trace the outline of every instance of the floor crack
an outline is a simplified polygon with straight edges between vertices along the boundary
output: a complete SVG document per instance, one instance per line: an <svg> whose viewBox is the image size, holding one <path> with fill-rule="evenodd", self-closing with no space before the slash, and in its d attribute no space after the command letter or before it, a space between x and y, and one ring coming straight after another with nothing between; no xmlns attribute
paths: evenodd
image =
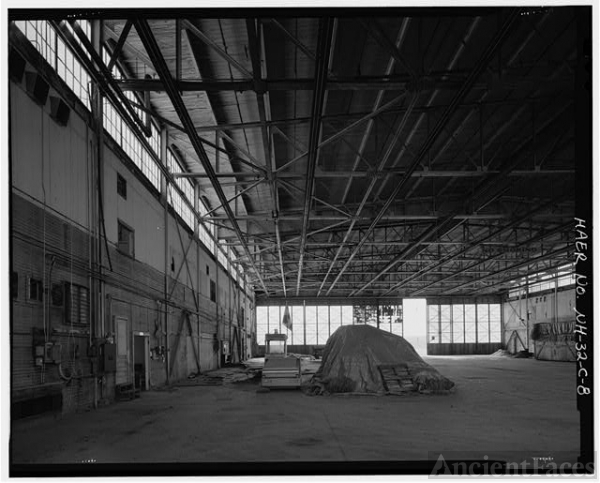
<svg viewBox="0 0 600 483"><path fill-rule="evenodd" d="M323 413L323 414L328 425L337 443L345 461L347 461L348 460L343 448L328 418L326 413Z"/></svg>

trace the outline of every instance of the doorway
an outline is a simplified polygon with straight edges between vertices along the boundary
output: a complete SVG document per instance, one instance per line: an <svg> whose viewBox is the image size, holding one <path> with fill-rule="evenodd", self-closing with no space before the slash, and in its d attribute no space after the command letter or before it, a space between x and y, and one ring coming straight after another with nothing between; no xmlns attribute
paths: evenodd
<svg viewBox="0 0 600 483"><path fill-rule="evenodd" d="M427 301L424 299L403 299L403 314L404 338L411 343L420 356L427 356Z"/></svg>
<svg viewBox="0 0 600 483"><path fill-rule="evenodd" d="M134 333L134 345L133 349L134 357L134 380L136 389L145 390L149 390L149 334L141 332L137 333Z"/></svg>
<svg viewBox="0 0 600 483"><path fill-rule="evenodd" d="M131 384L131 375L130 342L129 321L127 318L115 315L114 320L116 335L116 379L115 383L117 386Z"/></svg>

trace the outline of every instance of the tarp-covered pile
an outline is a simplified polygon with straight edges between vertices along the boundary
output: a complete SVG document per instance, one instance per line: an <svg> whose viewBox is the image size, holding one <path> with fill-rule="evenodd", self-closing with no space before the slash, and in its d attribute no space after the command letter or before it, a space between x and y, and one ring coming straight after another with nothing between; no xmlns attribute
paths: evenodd
<svg viewBox="0 0 600 483"><path fill-rule="evenodd" d="M313 394L349 392L360 393L389 393L391 383L384 375L389 368L401 368L405 375L404 381L410 379L411 391L425 392L434 391L447 391L453 387L454 383L439 373L435 368L423 361L411 344L402 337L367 325L350 325L340 327L329 338L323 353L323 359L320 367L312 380L309 392Z"/></svg>

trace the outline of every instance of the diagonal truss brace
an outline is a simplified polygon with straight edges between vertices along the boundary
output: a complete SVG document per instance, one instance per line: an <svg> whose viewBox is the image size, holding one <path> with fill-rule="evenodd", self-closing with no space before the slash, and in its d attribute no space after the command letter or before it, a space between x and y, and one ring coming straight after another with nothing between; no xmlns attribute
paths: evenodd
<svg viewBox="0 0 600 483"><path fill-rule="evenodd" d="M503 24L490 41L462 86L453 98L420 149L419 153L408 168L406 175L396 186L373 221L361 240L350 254L343 266L327 291L328 295L360 250L364 243L375 228L400 191L409 180L411 175L420 164L437 138L439 134L448 121L486 67L506 38L510 29L518 16L519 9L513 9Z"/></svg>
<svg viewBox="0 0 600 483"><path fill-rule="evenodd" d="M168 95L180 119L182 126L186 129L192 145L204 169L207 174L229 220L247 256L252 268L257 275L264 290L268 296L268 290L257 268L247 243L228 202L225 194L219 184L218 179L196 131L192 120L180 94L177 90L174 81L150 27L146 19L140 18L135 21L136 29L153 64L164 84Z"/></svg>

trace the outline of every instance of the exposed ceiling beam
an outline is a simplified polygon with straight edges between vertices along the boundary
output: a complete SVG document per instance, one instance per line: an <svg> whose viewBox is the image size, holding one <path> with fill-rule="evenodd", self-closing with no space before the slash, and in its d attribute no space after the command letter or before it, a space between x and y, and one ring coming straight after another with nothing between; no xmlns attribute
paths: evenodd
<svg viewBox="0 0 600 483"><path fill-rule="evenodd" d="M110 60L107 69L111 72L121 53L121 51L133 24L131 20L127 20L125 25L112 52Z"/></svg>
<svg viewBox="0 0 600 483"><path fill-rule="evenodd" d="M133 58L138 59L151 68L152 62L145 53L134 47L130 42L126 42L123 46L122 51L127 53ZM120 36L105 23L104 26L104 31L105 37L116 43L120 40Z"/></svg>
<svg viewBox="0 0 600 483"><path fill-rule="evenodd" d="M241 190L236 192L236 194L227 200L227 205L233 201L254 188L265 181L264 179L260 179L252 183ZM209 210L202 218L209 219L213 219L212 214L216 212L216 211L224 206L221 204ZM223 182L219 184L223 187ZM228 217L224 217L224 219L228 219ZM235 217L238 219L239 215Z"/></svg>
<svg viewBox="0 0 600 483"><path fill-rule="evenodd" d="M360 163L363 159L363 154L375 123L374 118L370 118L367 123L361 142L358 149L357 155L354 160L352 172L356 172ZM410 18L404 18L400 27L394 47L395 51L399 51L404 41L410 22ZM343 205L346 203L347 197L354 178L353 174L349 174L347 178L346 185L341 200ZM382 89L377 95L372 110L377 111L383 102L385 93ZM386 75L390 75L394 69L396 60L393 55L388 61L385 72ZM333 267L333 263L322 281L317 294L319 296L328 277ZM413 110L415 106L415 102L411 102L410 105L404 112L405 113ZM340 245L337 255L339 255L341 249ZM328 239L332 240L332 233ZM413 101L417 96L413 95ZM347 231L348 236L351 230Z"/></svg>
<svg viewBox="0 0 600 483"><path fill-rule="evenodd" d="M358 295L385 274L400 263L406 263L411 256L419 249L423 242L430 241L430 239L443 229L446 230L445 234L449 233L459 226L462 221L453 216L449 216L441 219L439 223L433 225L422 233L417 240L412 243L398 255L391 259L380 272L360 287L352 292L352 295Z"/></svg>
<svg viewBox="0 0 600 483"><path fill-rule="evenodd" d="M272 217L275 226L275 230L283 293L287 297L287 290L284 269L283 257L279 224L278 220L279 206L279 197L276 183L273 176L273 168L274 164L273 153L271 146L270 134L266 123L270 119L270 115L267 111L264 91L259 87L263 85L262 76L260 49L260 44L262 37L257 29L261 24L257 23L256 19L246 19L246 23L248 39L251 61L253 69L253 76L261 126L261 130L269 190L271 195L272 205L274 216Z"/></svg>
<svg viewBox="0 0 600 483"><path fill-rule="evenodd" d="M518 160L522 157L523 146L528 142L526 140L515 148L510 158L511 160L506 168L502 170L501 174L495 175L500 183L493 183L493 179L487 179L480 184L469 198L468 204L480 197L482 192L484 195L490 187L497 189L502 186L503 180L512 172L512 168L518 165ZM534 215L563 200L565 196L561 195L531 210L525 215L520 217L505 227L493 234L483 238L480 242L489 240L496 236L508 228L512 228L529 219ZM397 289L404 284L408 282L420 274L420 271L413 276L393 286L387 293ZM458 252L457 254L450 257L447 261L460 256L477 245L474 245ZM549 119L546 123L550 123L553 119ZM441 264L439 264L433 267L435 268ZM492 197L497 195L491 194ZM489 200L485 203L489 204Z"/></svg>
<svg viewBox="0 0 600 483"><path fill-rule="evenodd" d="M399 214L395 215L386 215L380 218L381 221L431 220L438 220L444 217L442 214L437 215L433 214L424 214L404 215ZM490 213L478 214L475 213L471 214L457 214L452 217L458 220L494 220L505 219L511 216L507 213ZM351 222L351 220L362 221L368 221L372 220L372 216L357 217L346 217L339 215L320 215L314 214L310 216L310 222L334 221ZM272 214L253 214L247 215L237 215L238 220L249 220L272 221ZM278 214L278 221L300 221L304 220L304 215L300 214L294 215ZM208 221L217 221L228 220L227 215L213 215L206 217ZM365 244L366 240L360 244ZM360 228L364 228L363 224Z"/></svg>
<svg viewBox="0 0 600 483"><path fill-rule="evenodd" d="M517 99L511 99L488 101L475 103L471 102L462 102L459 107L464 108L477 109L481 106L509 106L516 105L520 106L528 102L538 102L543 103L555 99L555 96L527 96L527 98ZM219 123L218 125L196 126L197 133L219 131L229 131L259 128L263 125L259 120L239 123ZM355 112L340 114L322 115L322 122L329 122L359 119L369 115L372 111L367 112ZM267 122L267 126L292 126L300 124L306 124L310 122L310 117L296 117L292 118L275 119ZM415 107L414 112L434 112L446 108L446 104L431 104L426 106L421 106ZM386 114L401 114L405 111L406 107L391 107L386 109Z"/></svg>
<svg viewBox="0 0 600 483"><path fill-rule="evenodd" d="M262 22L267 25L274 25L307 56L310 60L316 61L316 55L302 42L294 35L285 28L277 19L273 18L267 19L261 19L261 23Z"/></svg>
<svg viewBox="0 0 600 483"><path fill-rule="evenodd" d="M355 213L353 214L352 221L343 238L342 244L346 243L353 231L354 227L360 216L378 180L378 179L402 134L410 116L419 94L414 93L412 96L409 106L399 124L396 128L394 135L390 140L383 155L379 159L378 163L375 168L373 178L364 192L360 203ZM317 295L320 295L329 275L333 269L345 246L340 245L326 275L321 282Z"/></svg>
<svg viewBox="0 0 600 483"><path fill-rule="evenodd" d="M261 277L235 216L227 202L227 198L221 187L199 137L195 131L193 122L180 94L177 90L173 79L150 27L145 19L138 18L135 22L136 29L152 62L155 69L165 85L170 99L182 125L187 131L190 141L205 171L209 176L214 189L235 232L253 269L256 273L264 290L268 294L267 288Z"/></svg>
<svg viewBox="0 0 600 483"><path fill-rule="evenodd" d="M511 275L510 277L503 278L497 281L493 281L489 284L484 287L476 289L476 292L481 294L484 289L486 291L496 286L503 285L510 290L514 288L522 288L527 286L531 284L524 284L516 286L511 286L511 283L515 281L515 275ZM540 271L547 271L556 270L564 266L568 263L568 260L564 260L560 257L556 257L557 262L545 266ZM541 260L534 263L537 264L545 262L554 261L554 258L549 260ZM536 265L536 270L540 270L537 266ZM468 292L470 293L475 292L475 289L474 291ZM535 281L530 283L536 283ZM527 275L525 274L520 277Z"/></svg>
<svg viewBox="0 0 600 483"><path fill-rule="evenodd" d="M551 207L566 197L562 195L542 204L529 211L508 224L471 243L470 245L459 251L444 258L437 263L427 268L416 273L391 287L387 294L399 288L404 284L415 278L423 275L429 271L438 268L452 260L462 256L484 243L492 240L508 230L513 228L526 221L536 214Z"/></svg>
<svg viewBox="0 0 600 483"><path fill-rule="evenodd" d="M427 76L419 77L414 81L408 80L406 76L390 75L388 76L370 76L336 77L329 80L326 87L327 91L381 90L385 91L400 90L414 91L417 85L420 91L445 89L450 90L458 89L461 83L460 78L432 78ZM265 78L258 84L251 80L185 80L177 81L176 85L181 92L194 92L198 91L213 92L245 92L249 91L262 92L295 91L312 91L315 79L287 79ZM117 81L123 91L150 92L163 92L165 88L159 79L132 79L121 79ZM536 80L522 81L515 80L511 88L536 88ZM552 79L552 85L554 89L568 88L569 80L564 78ZM473 90L488 90L491 85L487 82L474 83Z"/></svg>
<svg viewBox="0 0 600 483"><path fill-rule="evenodd" d="M305 189L305 200L299 252L299 268L296 287L296 295L299 295L302 278L302 270L306 247L306 242L313 199L314 175L318 157L319 143L321 135L321 117L323 112L328 71L334 32L334 20L329 17L319 18L319 30L317 42L317 59L315 69L315 77L309 139L308 161L307 165Z"/></svg>
<svg viewBox="0 0 600 483"><path fill-rule="evenodd" d="M483 260L479 260L458 271L454 271L445 277L434 281L421 288L412 293L412 295L417 295L435 285L446 281L454 277L472 270L478 265L492 261L504 262L507 260L502 258L503 254L499 254ZM564 231L571 227L573 223L567 223L540 235L533 237L518 244L515 248L517 248L528 245L533 241L537 241L541 238L551 236L558 232ZM432 273L432 270L448 262L449 259L440 264L437 264L421 273L422 276L425 273ZM408 279L406 279L396 285L391 289L386 292L386 294L391 292L399 287L408 281ZM416 278L414 275L408 278L412 279ZM565 240L563 243L567 243Z"/></svg>
<svg viewBox="0 0 600 483"><path fill-rule="evenodd" d="M475 64L467 79L463 85L453 98L448 107L443 113L423 144L417 156L411 163L407 171L409 175L414 171L424 158L442 130L456 110L457 106L465 97L470 90L472 86L487 66L499 48L507 37L513 23L518 17L519 9L512 9L503 24L490 41L481 55ZM373 221L366 234L363 235L363 241L370 235L400 191L406 184L411 177L406 176L398 183ZM356 248L352 251L343 267L339 271L336 277L327 291L327 295L330 293L362 246L360 241Z"/></svg>
<svg viewBox="0 0 600 483"><path fill-rule="evenodd" d="M231 56L209 37L205 34L197 27L188 20L187 19L182 21L182 27L192 33L197 38L210 47L233 67L241 73L247 78L252 79L252 74L235 59ZM177 85L179 91L181 91Z"/></svg>
<svg viewBox="0 0 600 483"><path fill-rule="evenodd" d="M549 260L553 257L574 250L573 246L569 245L569 246L564 247L542 255L517 263L505 268L489 274L485 276L479 277L475 280L473 280L457 285L456 285L442 293L444 296L455 292L465 287L482 282L491 278L494 278L501 274L525 267L533 263Z"/></svg>
<svg viewBox="0 0 600 483"><path fill-rule="evenodd" d="M361 22L368 32L391 56L406 72L410 75L411 79L415 79L417 75L415 71L401 54L399 48L393 43L389 39L376 19L367 19L359 16ZM402 20L406 21L407 19Z"/></svg>
<svg viewBox="0 0 600 483"><path fill-rule="evenodd" d="M181 92L194 92L198 91L215 92L226 92L231 91L240 92L253 91L257 92L284 91L313 91L314 79L272 79L266 78L257 83L252 80L183 80L175 83ZM343 78L339 77L329 80L325 89L330 90L350 91L359 90L403 90L414 91L417 84L420 90L435 89L457 89L460 85L460 81L449 79L432 80L428 78L419 79L419 83L412 83L403 76L355 76L357 77ZM123 79L118 81L124 91L146 92L144 91L161 92L165 89L160 79ZM477 86L481 89L489 89L489 84L482 83Z"/></svg>
<svg viewBox="0 0 600 483"><path fill-rule="evenodd" d="M364 178L384 178L388 176L405 176L408 174L405 168L387 168L376 172L372 171L324 171L316 168L314 177L317 179L337 179L335 178L346 179L349 177ZM475 178L496 175L501 172L498 170L470 170L462 171L440 170L430 170L424 169L411 172L410 176L414 178ZM534 176L567 176L577 174L575 169L541 169L531 169L515 170L507 175L513 177ZM176 178L205 178L209 176L205 173L181 172L172 174ZM259 176L255 173L244 173L233 172L229 173L215 173L219 177L245 177L256 178ZM280 173L275 178L289 180L296 179L298 180L305 179L304 175L293 173Z"/></svg>

